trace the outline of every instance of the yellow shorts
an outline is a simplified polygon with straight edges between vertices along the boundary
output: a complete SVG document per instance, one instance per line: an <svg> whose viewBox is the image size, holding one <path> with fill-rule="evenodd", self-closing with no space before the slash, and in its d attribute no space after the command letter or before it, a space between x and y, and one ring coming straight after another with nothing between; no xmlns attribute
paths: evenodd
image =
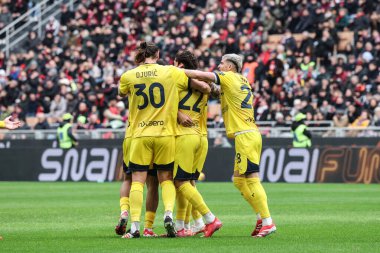
<svg viewBox="0 0 380 253"><path fill-rule="evenodd" d="M162 170L172 170L174 165L175 143L175 136L164 136L162 137L145 137L133 138L131 143L130 154L129 166L132 171L148 171L151 163L153 163L153 169Z"/></svg>
<svg viewBox="0 0 380 253"><path fill-rule="evenodd" d="M132 138L130 137L128 137L124 139L123 144L123 169L126 174L131 174L131 171L129 169L129 165L130 153L130 149Z"/></svg>
<svg viewBox="0 0 380 253"><path fill-rule="evenodd" d="M193 176L196 171L196 166L195 162L197 153L199 156L201 145L201 135L183 135L176 138L176 146L174 170L173 176L175 180L192 180Z"/></svg>
<svg viewBox="0 0 380 253"><path fill-rule="evenodd" d="M239 175L247 174L255 172L259 172L259 166L261 154L262 146L262 139L261 135L259 131L253 131L237 135L235 138L235 152L236 150L235 158L234 171L239 171Z"/></svg>
<svg viewBox="0 0 380 253"><path fill-rule="evenodd" d="M207 136L202 136L201 139L201 146L198 153L197 152L196 157L194 162L196 169L195 176L194 180L197 180L199 176L200 173L202 172L207 155L208 151L208 140Z"/></svg>

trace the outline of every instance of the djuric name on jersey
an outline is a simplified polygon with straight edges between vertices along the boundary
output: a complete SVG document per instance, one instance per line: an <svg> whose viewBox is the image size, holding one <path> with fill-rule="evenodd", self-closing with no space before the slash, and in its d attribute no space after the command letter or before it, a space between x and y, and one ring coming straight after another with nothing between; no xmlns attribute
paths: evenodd
<svg viewBox="0 0 380 253"><path fill-rule="evenodd" d="M153 77L157 77L158 75L157 76L157 71L155 68L154 70L146 71L136 72L136 78L142 78Z"/></svg>

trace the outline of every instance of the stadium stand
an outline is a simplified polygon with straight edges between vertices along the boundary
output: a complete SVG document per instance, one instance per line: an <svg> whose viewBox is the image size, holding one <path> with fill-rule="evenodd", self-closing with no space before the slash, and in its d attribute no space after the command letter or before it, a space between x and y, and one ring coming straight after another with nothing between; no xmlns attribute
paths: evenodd
<svg viewBox="0 0 380 253"><path fill-rule="evenodd" d="M343 1L315 0L267 1L261 0L233 1L222 0L194 1L139 0L135 1L92 0L82 1L71 10L67 5L62 5L59 16L51 16L40 38L36 32L30 30L28 38L11 50L8 57L4 52L0 52L0 112L6 114L11 113L25 123L22 129L31 129L46 119L51 128L57 125L57 120L66 112L74 113L76 121L80 118L83 129L94 127L94 119L97 128L122 128L128 117L127 103L117 96L115 85L123 72L133 67L134 50L140 40L154 41L160 47L162 59L171 65L176 51L186 48L191 49L198 56L201 69L215 71L222 55L226 53L238 53L245 56L243 74L249 77L255 96L256 120L277 122L276 126L284 126L298 110L304 112L309 120L320 122L330 121L339 126L335 116L342 114L347 118L346 126L355 125L366 111L368 116L368 126L379 124L378 116L380 97L379 55L380 49L380 6L376 0L361 1L351 0ZM38 2L34 1L9 1L1 1L0 28L4 27ZM217 100L209 105L209 125L219 125L214 120L220 114Z"/></svg>

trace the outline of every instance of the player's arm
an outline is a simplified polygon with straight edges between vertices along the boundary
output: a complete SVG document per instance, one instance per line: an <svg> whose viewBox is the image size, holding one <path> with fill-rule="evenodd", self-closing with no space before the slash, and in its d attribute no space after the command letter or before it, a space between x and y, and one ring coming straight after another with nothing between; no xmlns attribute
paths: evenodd
<svg viewBox="0 0 380 253"><path fill-rule="evenodd" d="M118 88L118 95L121 97L126 97L127 95L128 94L124 94L120 89L120 85Z"/></svg>
<svg viewBox="0 0 380 253"><path fill-rule="evenodd" d="M186 127L191 127L193 125L193 121L192 120L189 116L185 114L180 111L178 111L177 118L179 124Z"/></svg>
<svg viewBox="0 0 380 253"><path fill-rule="evenodd" d="M118 95L122 97L124 97L128 95L129 91L129 89L127 77L125 72L121 77L119 82L118 91Z"/></svg>
<svg viewBox="0 0 380 253"><path fill-rule="evenodd" d="M211 83L210 86L211 86L211 90L210 95L215 98L219 98L221 91L220 86L216 85L215 83Z"/></svg>
<svg viewBox="0 0 380 253"><path fill-rule="evenodd" d="M217 78L215 73L211 72L206 72L197 70L193 70L185 69L185 73L189 78L198 79L207 82L217 82Z"/></svg>
<svg viewBox="0 0 380 253"><path fill-rule="evenodd" d="M19 120L13 121L11 121L12 116L10 116L6 118L5 117L4 121L0 121L0 128L5 128L11 130L19 128L21 126L21 122Z"/></svg>
<svg viewBox="0 0 380 253"><path fill-rule="evenodd" d="M203 81L198 80L194 79L190 79L190 86L191 88L199 91L204 94L210 94L211 90L211 88L209 84Z"/></svg>

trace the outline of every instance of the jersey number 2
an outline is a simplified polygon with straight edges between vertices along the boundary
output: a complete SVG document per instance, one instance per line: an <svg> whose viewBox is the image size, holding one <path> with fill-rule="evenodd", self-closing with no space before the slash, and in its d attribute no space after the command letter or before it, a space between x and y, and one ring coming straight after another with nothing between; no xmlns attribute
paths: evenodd
<svg viewBox="0 0 380 253"><path fill-rule="evenodd" d="M134 93L138 96L142 96L144 102L140 105L138 105L138 109L140 110L144 109L148 106L149 102L154 108L159 108L163 106L165 102L165 96L164 87L159 83L155 82L150 85L148 92L149 96L144 92L146 87L146 84L137 84L133 86L137 89L136 93ZM156 102L155 99L154 94L154 90L156 87L159 91L160 97L159 102Z"/></svg>
<svg viewBox="0 0 380 253"><path fill-rule="evenodd" d="M251 90L248 86L245 85L241 86L241 88L242 91L247 90L248 92L247 96L245 98L242 102L241 104L241 108L250 109L252 109L252 105L248 103L252 95Z"/></svg>
<svg viewBox="0 0 380 253"><path fill-rule="evenodd" d="M179 103L179 107L177 108L184 110L192 110L192 111L200 113L201 111L201 110L198 106L201 101L203 97L203 94L201 93L198 94L199 96L197 100L192 107L191 109L190 106L185 105L185 104L189 98L190 98L192 94L192 90L190 89L186 95Z"/></svg>

